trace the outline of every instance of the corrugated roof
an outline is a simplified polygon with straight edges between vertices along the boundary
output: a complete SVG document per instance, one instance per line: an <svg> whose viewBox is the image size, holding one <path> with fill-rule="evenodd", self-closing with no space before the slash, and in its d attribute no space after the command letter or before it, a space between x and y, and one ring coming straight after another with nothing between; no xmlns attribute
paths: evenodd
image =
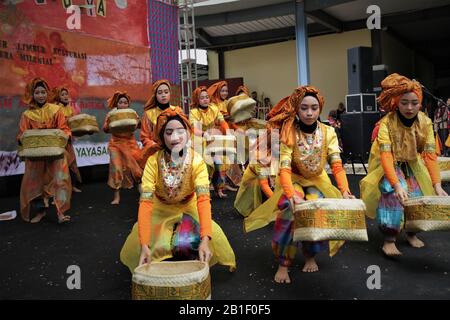
<svg viewBox="0 0 450 320"><path fill-rule="evenodd" d="M227 36L246 33L264 31L285 28L295 26L295 15L287 15L283 16L258 20L232 24L209 27L205 27L204 29L210 36L214 37ZM308 23L312 23L312 20L308 18Z"/></svg>

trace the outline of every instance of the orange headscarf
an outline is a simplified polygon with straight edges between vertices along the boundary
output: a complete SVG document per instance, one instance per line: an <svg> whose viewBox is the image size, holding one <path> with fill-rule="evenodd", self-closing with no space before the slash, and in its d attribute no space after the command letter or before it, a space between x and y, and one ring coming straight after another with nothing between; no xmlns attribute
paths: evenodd
<svg viewBox="0 0 450 320"><path fill-rule="evenodd" d="M190 106L191 110L193 108L197 108L201 102L199 101L201 93L205 91L207 92L207 87L205 86L200 86L193 91L192 96L192 101Z"/></svg>
<svg viewBox="0 0 450 320"><path fill-rule="evenodd" d="M288 97L283 98L271 111L268 116L268 125L269 129L281 129L280 136L280 141L289 146L295 145L295 129L293 125L301 103L304 97L308 95L313 95L318 99L320 111L322 111L324 104L324 99L318 90L318 89L312 86L302 86L295 89L295 91Z"/></svg>
<svg viewBox="0 0 450 320"><path fill-rule="evenodd" d="M217 104L223 101L224 101L220 96L220 91L224 86L228 86L227 82L225 81L219 81L210 86L207 90L209 96L211 101L211 103Z"/></svg>
<svg viewBox="0 0 450 320"><path fill-rule="evenodd" d="M34 90L35 90L37 86L42 86L46 89L48 94L50 93L49 85L48 84L44 79L37 77L27 84L23 98L23 102L27 104L31 107L35 107L36 103L34 99Z"/></svg>
<svg viewBox="0 0 450 320"><path fill-rule="evenodd" d="M61 92L65 90L66 91L69 93L69 90L64 86L59 86L54 88L53 87L51 94L49 98L49 102L54 103L59 103L61 102L60 97Z"/></svg>
<svg viewBox="0 0 450 320"><path fill-rule="evenodd" d="M168 108L161 113L157 118L157 122L154 128L154 140L162 149L164 146L164 141L161 140L161 133L166 124L172 119L176 117L181 119L189 132L189 137L193 131L192 127L188 118L180 107L176 107L174 108Z"/></svg>
<svg viewBox="0 0 450 320"><path fill-rule="evenodd" d="M412 92L416 94L421 104L422 103L423 95L421 86L419 82L410 79L397 73L393 73L385 78L381 83L381 85L383 90L378 98L378 101L382 108L387 112L394 111L398 108L398 106L401 96L406 93Z"/></svg>
<svg viewBox="0 0 450 320"><path fill-rule="evenodd" d="M107 104L108 102L108 108L111 109L116 108L117 106L118 101L119 103L120 98L124 97L128 100L129 104L131 104L131 100L129 95L128 95L126 91L122 92L120 91L116 91L112 97L108 99Z"/></svg>
<svg viewBox="0 0 450 320"><path fill-rule="evenodd" d="M235 94L236 96L242 93L247 94L245 95L250 96L249 89L244 85L240 86L239 86Z"/></svg>
<svg viewBox="0 0 450 320"><path fill-rule="evenodd" d="M144 110L146 111L153 108L156 108L157 104L157 99L156 97L158 88L162 85L164 84L168 86L168 87L171 92L171 85L169 81L170 80L162 79L157 81L152 84L152 91L150 99L148 100L144 106Z"/></svg>

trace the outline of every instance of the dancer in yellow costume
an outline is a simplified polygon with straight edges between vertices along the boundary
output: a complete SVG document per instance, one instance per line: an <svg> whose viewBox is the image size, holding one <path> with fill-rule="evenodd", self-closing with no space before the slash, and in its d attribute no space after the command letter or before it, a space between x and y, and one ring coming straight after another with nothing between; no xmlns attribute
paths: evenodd
<svg viewBox="0 0 450 320"><path fill-rule="evenodd" d="M246 217L263 203L265 199L269 199L273 194L269 181L269 176L276 176L277 174L276 170L278 166L276 166L274 161L278 161L276 154L279 154L279 145L271 145L271 135L266 132L258 137L256 143L250 147L250 153L256 159L252 159L246 168L243 175L242 181L235 199L234 206L237 211L243 216Z"/></svg>
<svg viewBox="0 0 450 320"><path fill-rule="evenodd" d="M204 151L207 145L204 139L205 135L218 134L226 135L229 128L221 112L214 105L210 105L210 99L205 85L197 88L193 91L192 98L191 109L189 115L189 119L194 129L194 135L203 139L202 147ZM225 183L225 173L222 168L221 157L215 156L217 157L213 157L213 162L210 167L212 172L212 182L215 190L220 198L224 198L228 196L224 193Z"/></svg>
<svg viewBox="0 0 450 320"><path fill-rule="evenodd" d="M380 229L384 236L383 252L389 256L396 256L401 255L395 244L396 239L400 232L403 219L403 201L410 197L437 195L443 196L447 195L441 186L440 174L437 162L436 144L431 120L420 110L422 101L422 89L419 83L398 74L391 74L381 82L383 90L378 100L380 104L388 113L379 123L378 133L372 145L369 161L369 173L360 183L362 200L366 203L368 215L372 219L376 218ZM423 247L424 243L413 233L407 233L407 239L411 246L418 248Z"/></svg>
<svg viewBox="0 0 450 320"><path fill-rule="evenodd" d="M269 128L281 128L280 135L280 175L273 196L247 217L245 221L245 227L247 232L263 227L276 218L272 243L273 251L279 264L278 270L275 276L275 281L279 283L290 283L288 269L292 264L298 246L293 240L293 206L303 201L321 198L354 198L350 192L346 175L342 165L337 137L333 128L318 122L319 116L324 104L324 100L319 91L311 86L303 86L296 89L291 96L285 98L278 103L270 114ZM335 254L343 243L342 241L323 241L319 242L302 242L303 253L306 260L302 272L317 272L318 268L315 258L316 254L328 248L331 256ZM325 170L327 159L330 164L339 189L333 186Z"/></svg>
<svg viewBox="0 0 450 320"><path fill-rule="evenodd" d="M169 108L173 109L176 107L170 105L171 95L171 85L169 80L162 79L153 83L151 96L144 106L144 112L141 118L141 122L140 139L143 145L142 159L139 162L142 168L144 168L148 158L158 150L159 146L155 141L153 135L154 128L158 117L163 111Z"/></svg>
<svg viewBox="0 0 450 320"><path fill-rule="evenodd" d="M229 92L228 85L226 81L219 81L210 86L207 90L210 101L211 106L219 110L223 116L228 125L228 127L234 130L238 130L239 129L234 123L230 121L230 115L227 108L228 102L227 97L228 99ZM235 192L239 189L231 187L230 182L236 186L238 185L241 179L241 176L239 176L239 170L237 164L223 164L218 167L216 165L216 171L218 170L224 182L224 189ZM236 171L238 174L236 177ZM240 173L242 174L242 170Z"/></svg>
<svg viewBox="0 0 450 320"><path fill-rule="evenodd" d="M142 191L137 222L134 226L121 251L121 260L132 272L139 265L153 261L160 261L172 258L185 260L198 258L202 261L209 261L210 265L217 263L228 266L232 272L236 267L235 255L223 231L211 218L211 208L209 192L209 180L205 162L188 144L190 135L192 131L189 121L180 108L165 110L158 118L154 133L154 139L162 149L149 158L146 165L142 181Z"/></svg>

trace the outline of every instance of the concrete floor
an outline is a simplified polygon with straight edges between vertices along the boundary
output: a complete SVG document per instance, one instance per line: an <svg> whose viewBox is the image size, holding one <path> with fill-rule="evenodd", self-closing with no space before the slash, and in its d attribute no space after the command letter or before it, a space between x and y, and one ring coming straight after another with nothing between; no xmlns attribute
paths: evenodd
<svg viewBox="0 0 450 320"><path fill-rule="evenodd" d="M426 243L426 248L416 249L408 247L403 237L399 242L399 248L404 253L403 257L394 260L385 258L381 253L382 238L373 222L368 220L369 243L347 243L333 259L322 253L317 259L321 271L312 275L300 272L303 261L300 251L291 272L292 285L281 285L274 283L273 278L276 268L271 249L272 225L246 235L242 231L242 218L233 208L234 194L229 192L230 198L225 200L213 198L213 217L225 231L237 257L238 270L231 274L225 267L215 266L211 269L213 299L385 299L450 299L450 232L430 232L419 235ZM82 193L74 195L71 212L72 222L62 226L56 225L56 216L53 211L38 225L25 224L19 217L12 221L0 222L0 299L130 299L131 275L119 260L119 252L137 216L138 198L137 190L123 191L121 206L111 206L112 193L103 181L84 184ZM69 276L66 272L69 265L78 265L81 269L81 290L67 290L66 281ZM367 269L371 264L381 268L381 290L368 290L366 283L368 278ZM18 209L18 196L0 198L0 212ZM357 195L359 176L349 176L352 191Z"/></svg>

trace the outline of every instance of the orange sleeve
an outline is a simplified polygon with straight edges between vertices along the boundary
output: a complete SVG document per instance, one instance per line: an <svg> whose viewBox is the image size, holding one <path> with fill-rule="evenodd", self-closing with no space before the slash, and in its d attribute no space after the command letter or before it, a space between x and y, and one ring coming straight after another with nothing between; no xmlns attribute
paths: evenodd
<svg viewBox="0 0 450 320"><path fill-rule="evenodd" d="M332 173L337 183L339 190L343 193L347 191L347 192L351 193L349 187L347 178L345 170L342 165L342 161L336 161L331 164Z"/></svg>
<svg viewBox="0 0 450 320"><path fill-rule="evenodd" d="M103 126L103 130L105 133L109 133L108 122L109 117L110 116L106 115Z"/></svg>
<svg viewBox="0 0 450 320"><path fill-rule="evenodd" d="M61 130L70 138L72 135L70 128L69 128L65 117L63 112L62 111L58 111L55 115L55 124L57 128Z"/></svg>
<svg viewBox="0 0 450 320"><path fill-rule="evenodd" d="M149 245L150 241L151 233L151 218L153 206L153 201L141 201L139 206L138 217L138 233L141 246L142 245Z"/></svg>
<svg viewBox="0 0 450 320"><path fill-rule="evenodd" d="M145 148L146 147L155 144L154 140L153 139L153 125L151 121L148 118L145 112L144 113L143 117L142 115L140 134L140 139Z"/></svg>
<svg viewBox="0 0 450 320"><path fill-rule="evenodd" d="M19 131L17 136L17 140L20 144L20 140L24 132L28 129L29 125L29 121L27 120L26 116L22 115L19 124Z"/></svg>
<svg viewBox="0 0 450 320"><path fill-rule="evenodd" d="M393 156L391 152L381 152L380 157L381 162L385 175L385 176L391 185L391 186L395 186L395 185L400 182L396 174L393 162Z"/></svg>
<svg viewBox="0 0 450 320"><path fill-rule="evenodd" d="M292 179L291 175L292 175L291 169L285 168L281 168L280 171L280 183L284 193L288 199L292 198L294 194L294 187L292 183Z"/></svg>
<svg viewBox="0 0 450 320"><path fill-rule="evenodd" d="M267 178L263 179L259 179L259 184L261 188L261 189L267 197L268 198L270 198L273 194L273 192L269 185L269 182Z"/></svg>
<svg viewBox="0 0 450 320"><path fill-rule="evenodd" d="M224 135L226 134L228 129L229 129L229 127L226 121L221 121L219 124L222 134Z"/></svg>
<svg viewBox="0 0 450 320"><path fill-rule="evenodd" d="M426 166L430 175L432 182L433 186L434 185L438 183L441 183L440 171L437 159L437 155L434 153L425 152L421 155L424 160Z"/></svg>
<svg viewBox="0 0 450 320"><path fill-rule="evenodd" d="M212 232L212 219L210 198L209 195L203 194L204 195L199 195L197 199L197 207L199 216L200 228L200 237L202 238L206 236L208 236L211 240Z"/></svg>

